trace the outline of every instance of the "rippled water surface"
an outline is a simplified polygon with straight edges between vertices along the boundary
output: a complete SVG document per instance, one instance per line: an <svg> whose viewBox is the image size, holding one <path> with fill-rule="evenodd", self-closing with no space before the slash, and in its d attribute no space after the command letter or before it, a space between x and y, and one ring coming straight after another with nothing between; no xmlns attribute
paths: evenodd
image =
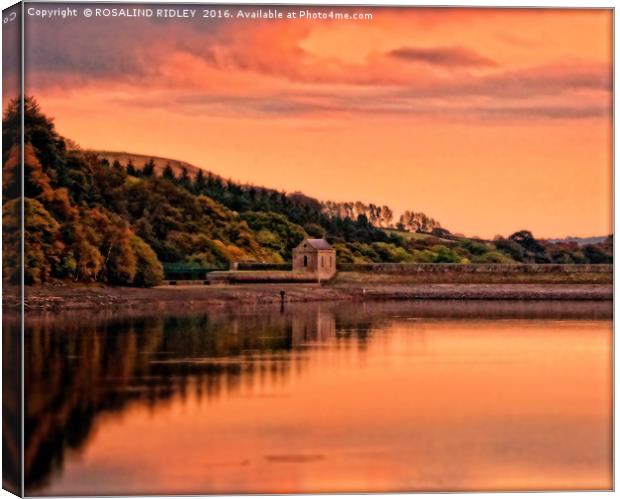
<svg viewBox="0 0 620 499"><path fill-rule="evenodd" d="M26 493L33 495L164 493L169 494L233 492L442 491L526 489L607 489L611 487L611 303L465 303L435 302L331 305L304 305L187 313L172 316L72 314L32 318L26 332Z"/></svg>

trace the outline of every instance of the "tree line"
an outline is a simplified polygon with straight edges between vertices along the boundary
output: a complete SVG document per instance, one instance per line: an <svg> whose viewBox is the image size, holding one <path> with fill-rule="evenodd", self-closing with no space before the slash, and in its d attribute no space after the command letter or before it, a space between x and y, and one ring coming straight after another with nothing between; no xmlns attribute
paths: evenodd
<svg viewBox="0 0 620 499"><path fill-rule="evenodd" d="M227 268L230 262L247 260L278 263L290 261L292 248L306 237L325 237L337 250L338 262L490 262L505 263L521 261L576 263L602 263L612 261L611 239L603 243L581 247L575 244L538 241L525 230L505 239L487 241L457 237L441 227L437 221L420 212L406 211L394 225L394 215L390 207L358 202L322 202L299 192L290 193L236 182L208 172L191 175L183 168L177 175L169 164L157 175L153 159L142 165L111 163L94 153L80 150L56 131L53 121L43 113L34 98L27 97L24 109L24 154L25 279L32 284L61 280L141 286L153 286L162 280L164 264L184 264L198 267ZM3 224L5 277L17 281L20 259L19 244L21 175L20 162L20 101L10 102L3 115Z"/></svg>

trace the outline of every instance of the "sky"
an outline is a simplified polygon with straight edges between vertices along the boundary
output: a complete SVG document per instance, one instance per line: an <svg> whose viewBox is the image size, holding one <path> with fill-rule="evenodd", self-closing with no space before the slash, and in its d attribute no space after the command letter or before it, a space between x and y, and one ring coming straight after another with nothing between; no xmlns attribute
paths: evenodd
<svg viewBox="0 0 620 499"><path fill-rule="evenodd" d="M239 9L249 14L257 7L228 6L232 19L205 19L199 6L195 18L83 17L78 3L79 18L44 18L26 14L26 92L36 97L46 114L54 117L59 132L87 148L123 151L183 160L238 181L304 193L322 200L370 202L389 205L398 214L406 209L426 212L453 232L489 238L528 228L538 237L589 236L611 233L612 159L611 153L612 53L612 14L610 10L403 8L314 8L312 12L361 12L373 14L370 20L331 20L285 19L288 13L307 9L279 7L285 20L237 19Z"/></svg>

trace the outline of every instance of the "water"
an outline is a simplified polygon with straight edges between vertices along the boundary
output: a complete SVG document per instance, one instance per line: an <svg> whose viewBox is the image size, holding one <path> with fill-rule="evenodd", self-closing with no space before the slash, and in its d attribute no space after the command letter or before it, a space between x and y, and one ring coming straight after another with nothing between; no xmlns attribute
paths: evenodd
<svg viewBox="0 0 620 499"><path fill-rule="evenodd" d="M612 339L611 303L409 303L309 305L182 313L176 316L146 316L139 314L67 314L30 319L26 336L26 493L30 495L254 493L324 492L609 489L612 485L611 399Z"/></svg>

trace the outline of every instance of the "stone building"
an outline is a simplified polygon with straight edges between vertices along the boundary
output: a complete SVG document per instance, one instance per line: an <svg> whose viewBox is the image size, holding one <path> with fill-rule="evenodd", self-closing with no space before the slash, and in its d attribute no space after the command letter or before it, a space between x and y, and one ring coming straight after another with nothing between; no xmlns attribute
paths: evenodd
<svg viewBox="0 0 620 499"><path fill-rule="evenodd" d="M336 272L336 252L328 242L324 239L304 239L297 247L293 249L293 258L292 267L294 272L309 272L314 273L319 280L326 280L332 278Z"/></svg>

